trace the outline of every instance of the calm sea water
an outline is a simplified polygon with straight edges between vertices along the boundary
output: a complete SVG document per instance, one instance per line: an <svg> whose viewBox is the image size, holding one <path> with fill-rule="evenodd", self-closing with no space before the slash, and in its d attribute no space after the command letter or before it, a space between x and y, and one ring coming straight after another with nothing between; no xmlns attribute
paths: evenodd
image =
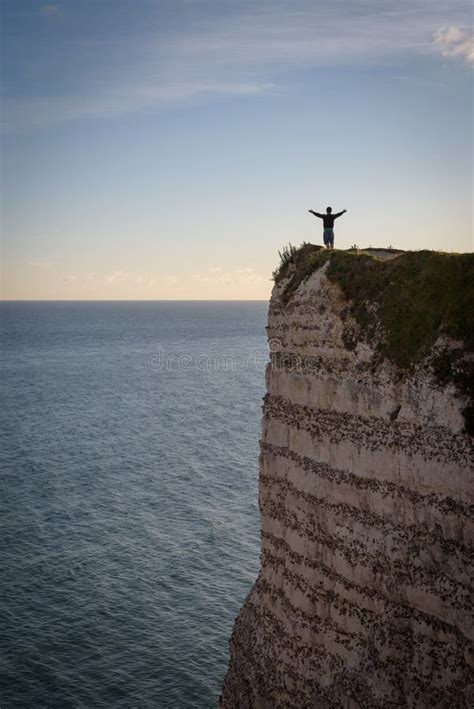
<svg viewBox="0 0 474 709"><path fill-rule="evenodd" d="M0 540L0 706L29 708L105 707L201 709L216 706L227 664L228 642L234 620L257 574L259 561L259 524L257 489L261 401L264 391L266 302L221 302L19 302L1 304L2 382Z"/></svg>

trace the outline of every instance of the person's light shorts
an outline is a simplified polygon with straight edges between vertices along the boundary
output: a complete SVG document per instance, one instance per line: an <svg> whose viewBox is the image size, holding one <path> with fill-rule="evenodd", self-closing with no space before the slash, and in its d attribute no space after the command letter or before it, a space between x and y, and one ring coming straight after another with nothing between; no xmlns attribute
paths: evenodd
<svg viewBox="0 0 474 709"><path fill-rule="evenodd" d="M324 228L323 237L324 245L327 246L332 246L334 243L334 230L331 228Z"/></svg>

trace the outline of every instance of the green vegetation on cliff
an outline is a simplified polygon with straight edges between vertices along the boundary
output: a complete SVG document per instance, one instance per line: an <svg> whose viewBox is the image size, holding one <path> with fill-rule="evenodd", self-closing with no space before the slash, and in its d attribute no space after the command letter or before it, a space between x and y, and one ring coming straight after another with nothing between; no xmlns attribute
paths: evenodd
<svg viewBox="0 0 474 709"><path fill-rule="evenodd" d="M274 277L277 283L287 275L289 279L282 295L282 303L288 303L299 285L315 271L329 261L326 274L329 279L340 287L357 325L357 330L348 328L343 336L347 349L354 349L360 339L376 345L376 351L404 370L409 370L429 355L438 337L443 335L463 345L438 352L431 361L435 375L441 384L452 380L461 392L474 398L474 363L465 358L466 353L474 351L474 254L452 254L429 251L403 252L393 258L378 258L368 253L352 251L328 251L318 246L303 244L300 248L287 253ZM467 427L474 429L474 408L468 407L465 412ZM389 255L399 254L383 250Z"/></svg>

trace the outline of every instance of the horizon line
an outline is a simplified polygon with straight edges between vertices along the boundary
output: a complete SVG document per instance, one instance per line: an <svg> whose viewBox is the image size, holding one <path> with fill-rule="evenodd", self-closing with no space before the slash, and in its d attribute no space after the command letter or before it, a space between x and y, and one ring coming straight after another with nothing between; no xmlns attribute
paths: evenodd
<svg viewBox="0 0 474 709"><path fill-rule="evenodd" d="M185 302L189 303L190 302L266 302L270 299L220 299L216 298L202 299L194 299L188 298L190 299L0 299L0 303L15 303L26 302L30 303L39 302L72 302L76 303L81 302Z"/></svg>

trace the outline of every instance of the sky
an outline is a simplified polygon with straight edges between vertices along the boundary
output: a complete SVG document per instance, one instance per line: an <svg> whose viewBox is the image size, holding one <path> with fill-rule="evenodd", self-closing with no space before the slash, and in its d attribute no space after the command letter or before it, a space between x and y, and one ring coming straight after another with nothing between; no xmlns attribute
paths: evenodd
<svg viewBox="0 0 474 709"><path fill-rule="evenodd" d="M472 44L472 9L468 0L56 0L1 0L2 90L1 215L2 299L266 299L271 292L271 274L284 244L322 243L322 222L307 211L348 210L336 223L336 248L377 246L462 252L473 251L472 142L474 48Z"/></svg>

